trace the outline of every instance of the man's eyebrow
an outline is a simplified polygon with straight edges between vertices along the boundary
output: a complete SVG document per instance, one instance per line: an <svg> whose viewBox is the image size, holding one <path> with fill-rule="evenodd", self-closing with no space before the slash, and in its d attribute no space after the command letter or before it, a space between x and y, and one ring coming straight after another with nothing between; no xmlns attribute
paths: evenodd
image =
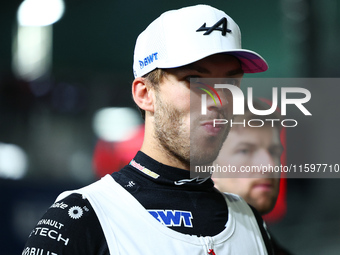
<svg viewBox="0 0 340 255"><path fill-rule="evenodd" d="M248 142L241 142L236 145L238 146L243 146L256 147L256 143Z"/></svg>
<svg viewBox="0 0 340 255"><path fill-rule="evenodd" d="M283 145L281 144L274 144L276 145L272 145L271 148L272 149L279 149L281 152L282 153L284 149Z"/></svg>
<svg viewBox="0 0 340 255"><path fill-rule="evenodd" d="M243 76L244 72L242 68L240 68L238 69L229 71L228 73L227 71L227 75L233 76L236 75L241 75L242 74Z"/></svg>

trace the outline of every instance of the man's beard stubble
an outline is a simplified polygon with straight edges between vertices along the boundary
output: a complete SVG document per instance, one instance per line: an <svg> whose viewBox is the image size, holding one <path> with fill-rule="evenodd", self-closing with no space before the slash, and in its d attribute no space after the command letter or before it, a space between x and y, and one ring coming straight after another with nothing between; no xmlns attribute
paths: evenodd
<svg viewBox="0 0 340 255"><path fill-rule="evenodd" d="M168 104L163 102L157 92L156 95L157 109L154 114L155 130L155 137L159 142L159 144L168 155L175 158L186 165L207 165L212 163L216 159L223 144L229 132L230 126L228 126L220 142L216 147L216 150L212 153L206 153L205 148L202 148L190 139L191 135L184 123L184 118L185 116L182 112ZM190 122L191 127L199 124L199 118L194 124ZM221 118L220 116L215 118Z"/></svg>
<svg viewBox="0 0 340 255"><path fill-rule="evenodd" d="M154 114L155 137L159 142L159 144L162 148L170 157L174 157L181 162L185 164L190 164L190 135L185 128L184 119L184 114L178 110L163 102L159 96L156 92L156 110Z"/></svg>

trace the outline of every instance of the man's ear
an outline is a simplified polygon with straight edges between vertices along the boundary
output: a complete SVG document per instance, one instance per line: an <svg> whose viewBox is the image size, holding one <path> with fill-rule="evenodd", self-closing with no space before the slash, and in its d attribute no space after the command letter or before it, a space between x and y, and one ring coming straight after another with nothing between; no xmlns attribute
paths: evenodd
<svg viewBox="0 0 340 255"><path fill-rule="evenodd" d="M144 110L149 112L153 112L154 110L154 90L149 87L151 86L147 84L147 80L145 78L141 77L136 77L132 84L132 92L133 98L138 107Z"/></svg>

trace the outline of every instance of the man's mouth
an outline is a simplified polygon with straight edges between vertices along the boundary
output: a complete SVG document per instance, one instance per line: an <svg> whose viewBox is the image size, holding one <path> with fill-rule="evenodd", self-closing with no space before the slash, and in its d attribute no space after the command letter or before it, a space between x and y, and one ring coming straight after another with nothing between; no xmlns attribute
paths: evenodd
<svg viewBox="0 0 340 255"><path fill-rule="evenodd" d="M269 182L261 182L263 183L259 182L261 183L255 183L257 184L253 185L253 188L259 190L266 192L272 191L273 189L273 184Z"/></svg>
<svg viewBox="0 0 340 255"><path fill-rule="evenodd" d="M203 121L202 120L201 125L208 134L212 136L216 136L220 134L224 129L225 131L225 125L215 125L214 127L214 122L211 120L207 121Z"/></svg>

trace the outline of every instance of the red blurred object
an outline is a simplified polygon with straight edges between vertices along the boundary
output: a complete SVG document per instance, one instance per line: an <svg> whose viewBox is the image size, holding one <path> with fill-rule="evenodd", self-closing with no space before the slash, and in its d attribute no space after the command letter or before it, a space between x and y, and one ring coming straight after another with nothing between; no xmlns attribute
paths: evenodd
<svg viewBox="0 0 340 255"><path fill-rule="evenodd" d="M287 193L287 182L286 175L285 173L281 173L280 185L279 194L274 209L269 213L263 216L263 219L268 223L274 223L280 220L286 215L287 209L286 195ZM281 143L283 147L283 151L281 155L281 164L282 166L286 166L287 162L286 153L286 128L282 127L280 134L280 137ZM273 103L269 100L264 98L259 99L271 106L272 104ZM280 111L279 107L276 111Z"/></svg>
<svg viewBox="0 0 340 255"><path fill-rule="evenodd" d="M110 142L99 139L96 145L94 152L93 165L94 163L95 174L100 178L107 174L110 174L119 170L130 162L134 157L142 145L144 137L144 125L140 125L137 130L136 134L131 138L122 142Z"/></svg>
<svg viewBox="0 0 340 255"><path fill-rule="evenodd" d="M286 174L282 172L281 176L279 193L276 204L273 210L269 213L263 216L263 219L268 223L272 223L276 222L280 220L286 215L287 209L286 195L287 193L287 183ZM280 138L283 148L283 152L281 156L281 162L282 166L286 166L286 128L283 127L280 134Z"/></svg>

